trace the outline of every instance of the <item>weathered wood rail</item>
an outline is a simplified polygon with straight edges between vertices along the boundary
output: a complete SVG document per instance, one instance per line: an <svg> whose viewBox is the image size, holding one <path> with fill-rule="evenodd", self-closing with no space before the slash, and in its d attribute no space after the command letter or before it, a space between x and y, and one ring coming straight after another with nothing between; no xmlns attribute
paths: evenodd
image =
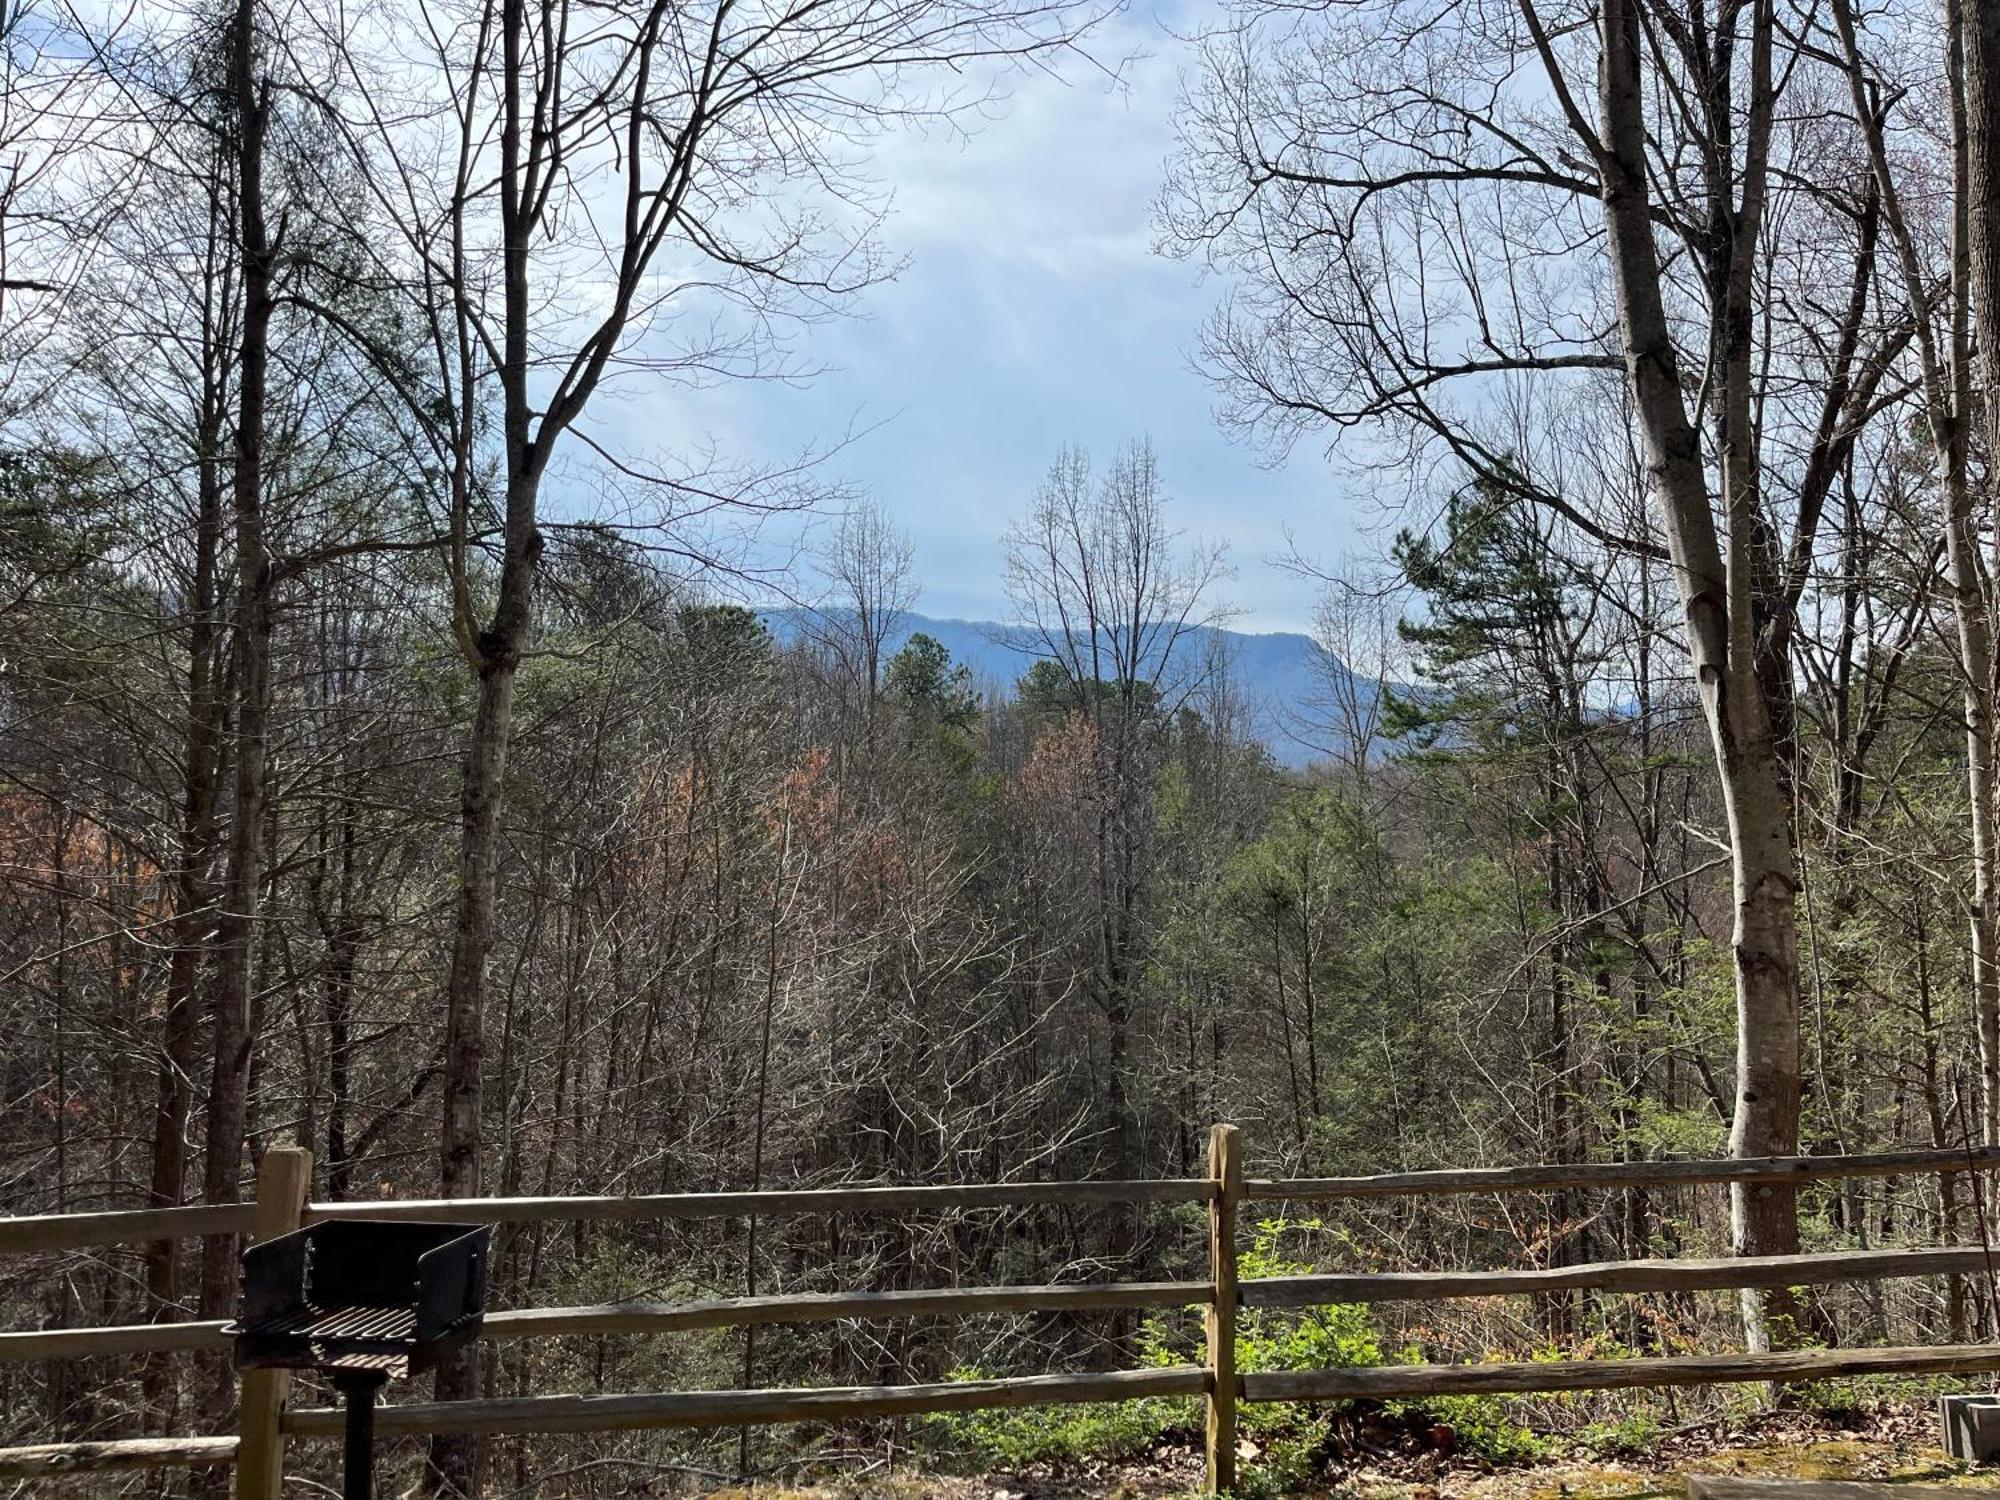
<svg viewBox="0 0 2000 1500"><path fill-rule="evenodd" d="M905 1291L784 1294L695 1301L498 1310L485 1318L484 1340L654 1334L777 1323L1202 1307L1207 1333L1202 1365L898 1386L543 1396L405 1404L380 1408L376 1427L384 1434L532 1434L838 1421L926 1413L1168 1396L1202 1398L1210 1488L1224 1491L1235 1482L1237 1403L1525 1393L1828 1378L1882 1373L1953 1374L2000 1369L2000 1345L1921 1346L1520 1363L1407 1365L1237 1373L1236 1310L1352 1303L1427 1302L1576 1290L1623 1293L1740 1289L1938 1275L1995 1275L1995 1254L1983 1246L1947 1246L1727 1259L1623 1261L1542 1269L1337 1274L1237 1280L1235 1217L1244 1203L1745 1183L1787 1185L1859 1177L1987 1172L2000 1167L2000 1148L1813 1157L1505 1167L1311 1179L1244 1180L1236 1127L1216 1126L1205 1178L841 1188L633 1196L308 1203L309 1153L275 1148L261 1162L251 1203L0 1219L0 1255L58 1252L216 1234L264 1238L308 1222L345 1218L416 1218L485 1223L683 1219L786 1214L967 1211L1052 1205L1203 1203L1208 1208L1210 1276L1202 1281L965 1287ZM342 1424L337 1408L286 1409L286 1378L267 1371L243 1379L237 1434L54 1443L0 1450L0 1478L42 1478L233 1464L240 1500L276 1500L288 1441L336 1437ZM0 1332L0 1362L225 1350L225 1323L211 1321Z"/></svg>

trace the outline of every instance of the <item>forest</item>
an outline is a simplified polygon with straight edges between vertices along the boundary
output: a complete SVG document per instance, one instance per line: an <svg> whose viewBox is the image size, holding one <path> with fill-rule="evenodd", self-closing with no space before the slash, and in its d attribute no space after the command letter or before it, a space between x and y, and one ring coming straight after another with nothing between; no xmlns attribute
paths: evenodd
<svg viewBox="0 0 2000 1500"><path fill-rule="evenodd" d="M1292 566L1315 579L1317 692L1277 707L1311 763L1301 770L1252 727L1262 706L1211 628L1235 617L1238 552L1181 521L1182 486L1141 432L1037 434L1041 481L965 527L999 559L1017 676L996 681L906 626L924 578L893 504L835 481L824 449L642 451L593 422L610 401L664 410L697 384L810 379L814 333L897 272L896 222L869 153L899 127L1006 131L1006 82L1024 71L1105 65L1098 0L389 0L345 9L275 0L120 6L13 0L0 26L0 1214L239 1202L270 1147L310 1148L313 1201L1200 1176L1211 1123L1238 1123L1263 1175L1965 1147L2000 1143L2000 738L1993 452L2000 451L2000 4L1993 0L1247 0L1200 13L1149 233L1217 287L1212 318L1161 346L1212 380L1220 424L1266 458L1340 472L1398 517L1374 555L1327 561L1304 514ZM1200 1224L1168 1209L515 1228L495 1243L494 1296L511 1307L681 1295L1177 1276L1196 1263ZM1787 1192L1589 1192L1262 1222L1253 1254L1272 1267L1438 1267L1981 1242L1989 1221L1977 1176ZM872 1382L1092 1366L1199 1338L1185 1320L1118 1315L500 1346L441 1368L436 1394ZM1957 1276L1869 1292L1485 1304L1431 1320L1337 1310L1260 1333L1276 1360L1965 1339L2000 1325L1993 1287ZM614 1495L906 1447L1029 1444L1018 1431L439 1442L425 1461L431 1492ZM7 1329L229 1317L240 1243L204 1241L0 1261ZM220 1361L0 1362L0 1442L175 1432L235 1400ZM1557 1427L1657 1413L1636 1398L1535 1412Z"/></svg>

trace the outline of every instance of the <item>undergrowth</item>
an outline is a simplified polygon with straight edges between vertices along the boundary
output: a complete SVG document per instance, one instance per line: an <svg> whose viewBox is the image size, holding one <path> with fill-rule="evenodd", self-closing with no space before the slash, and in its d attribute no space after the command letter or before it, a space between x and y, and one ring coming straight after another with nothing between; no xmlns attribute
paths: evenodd
<svg viewBox="0 0 2000 1500"><path fill-rule="evenodd" d="M1136 1455L1179 1433L1198 1441L1201 1407L1195 1398L1148 1398L1129 1402L934 1414L918 1419L916 1434L921 1445L956 1468L1004 1468L1082 1457L1111 1459ZM1244 1309L1237 1322L1238 1366L1244 1373L1352 1367L1416 1361L1415 1349L1387 1350L1365 1305L1334 1304L1300 1310ZM1310 1406L1294 1403L1247 1404L1239 1408L1239 1429L1257 1454L1244 1470L1236 1493L1245 1500L1291 1492L1308 1478L1330 1444L1333 1421L1352 1403L1330 1402ZM1538 1457L1541 1440L1506 1416L1505 1406L1493 1397L1455 1396L1391 1404L1390 1414L1450 1427L1456 1447L1499 1463ZM1260 1222L1238 1262L1243 1280L1308 1274L1314 1267L1282 1252L1287 1234L1324 1230L1320 1221L1278 1218ZM1162 1367L1202 1361L1199 1319L1159 1313L1144 1320L1137 1339L1140 1365ZM954 1379L988 1379L993 1372L969 1368L954 1372Z"/></svg>

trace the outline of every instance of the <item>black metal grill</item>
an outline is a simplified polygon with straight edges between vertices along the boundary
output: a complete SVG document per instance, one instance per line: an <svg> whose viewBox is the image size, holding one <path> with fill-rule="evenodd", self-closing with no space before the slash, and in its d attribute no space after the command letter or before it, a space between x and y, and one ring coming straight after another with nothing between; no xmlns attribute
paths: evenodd
<svg viewBox="0 0 2000 1500"><path fill-rule="evenodd" d="M331 1375L346 1405L345 1500L371 1500L374 1395L387 1380L421 1373L475 1334L483 1317L490 1229L453 1224L375 1220L343 1220L320 1224L252 1246L242 1257L241 1295L233 1349L236 1368L314 1369Z"/></svg>

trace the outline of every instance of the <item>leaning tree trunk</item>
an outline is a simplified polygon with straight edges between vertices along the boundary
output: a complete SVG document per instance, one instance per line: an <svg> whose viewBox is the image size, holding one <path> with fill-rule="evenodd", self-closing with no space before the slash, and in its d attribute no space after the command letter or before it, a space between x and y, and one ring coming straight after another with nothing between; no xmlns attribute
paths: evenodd
<svg viewBox="0 0 2000 1500"><path fill-rule="evenodd" d="M1747 326L1740 315L1761 206L1762 147L1747 145L1743 201L1714 281L1728 299L1721 315L1723 472L1730 526L1726 563L1700 439L1683 400L1683 377L1666 313L1648 189L1640 0L1607 0L1603 13L1598 162L1623 354L1646 465L1682 602L1693 668L1726 805L1733 878L1733 947L1737 1016L1737 1089L1730 1145L1738 1157L1796 1152L1800 1105L1796 874L1782 731L1757 665L1760 646L1752 578L1760 561L1754 452L1747 397ZM1790 1188L1737 1186L1732 1192L1732 1240L1738 1254L1792 1253L1797 1247L1796 1206ZM1788 1305L1782 1292L1744 1294L1746 1342L1765 1349ZM1749 132L1769 131L1768 8L1760 3ZM1777 682L1787 664L1779 650L1767 680Z"/></svg>

